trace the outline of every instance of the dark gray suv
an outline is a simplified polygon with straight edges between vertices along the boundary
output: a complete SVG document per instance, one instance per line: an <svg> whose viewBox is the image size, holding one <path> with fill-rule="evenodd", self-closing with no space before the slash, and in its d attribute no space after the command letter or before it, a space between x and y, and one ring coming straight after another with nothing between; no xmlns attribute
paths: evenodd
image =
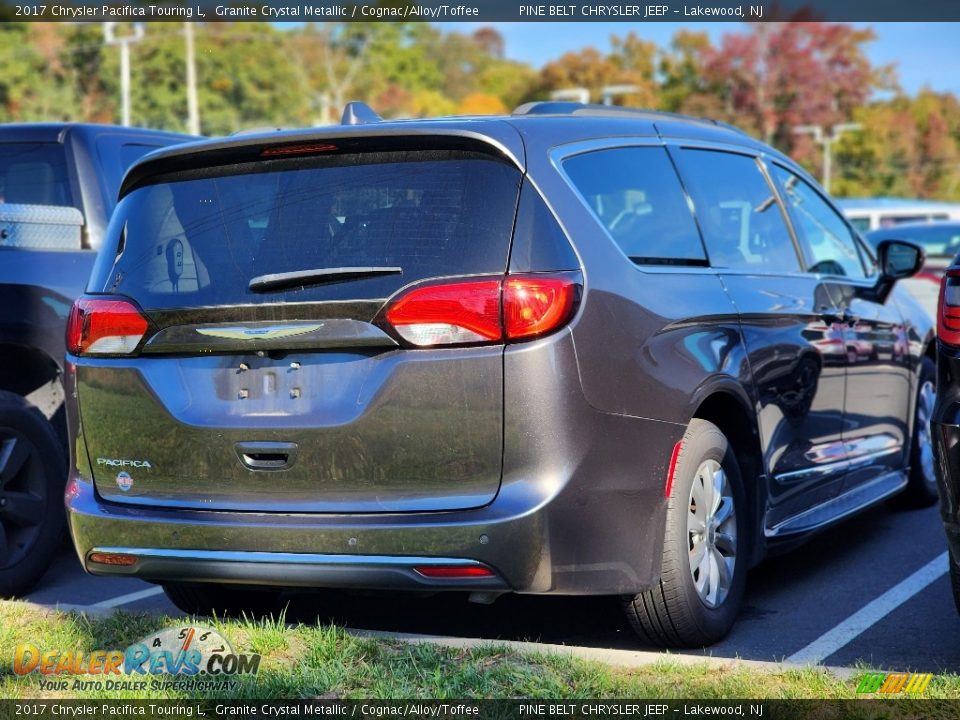
<svg viewBox="0 0 960 720"><path fill-rule="evenodd" d="M68 333L72 474L67 493L70 526L82 564L92 574L134 576L162 584L177 606L192 612L267 608L286 587L467 592L483 603L505 592L619 595L636 630L650 644L703 645L723 637L736 618L748 569L768 553L903 490L917 504L936 497L914 434L918 392L933 349L931 321L893 284L916 269L921 253L911 245L887 241L873 254L811 179L789 159L727 126L687 117L558 103L524 105L509 117L382 122L365 106L350 105L341 126L206 141L155 153L130 170L86 295L75 304Z"/></svg>

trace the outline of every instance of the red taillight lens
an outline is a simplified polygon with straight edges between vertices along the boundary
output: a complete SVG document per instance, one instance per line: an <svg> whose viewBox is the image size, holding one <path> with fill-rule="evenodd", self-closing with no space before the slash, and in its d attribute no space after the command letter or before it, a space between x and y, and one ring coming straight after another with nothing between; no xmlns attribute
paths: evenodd
<svg viewBox="0 0 960 720"><path fill-rule="evenodd" d="M399 298L387 311L386 320L404 340L418 346L472 343L488 341L498 341L503 337L500 322L501 281L488 279L416 288Z"/></svg>
<svg viewBox="0 0 960 720"><path fill-rule="evenodd" d="M535 338L559 328L573 316L581 285L579 273L570 273L563 275L516 275L501 279L478 279L417 287L403 294L388 307L383 319L405 340L415 346L488 343Z"/></svg>
<svg viewBox="0 0 960 720"><path fill-rule="evenodd" d="M503 295L503 312L506 337L510 339L528 338L545 334L565 323L572 314L580 285L565 277L512 276L505 280Z"/></svg>
<svg viewBox="0 0 960 720"><path fill-rule="evenodd" d="M419 574L429 578L442 579L475 578L495 577L494 572L488 568L483 566L418 566L413 569Z"/></svg>
<svg viewBox="0 0 960 720"><path fill-rule="evenodd" d="M942 343L953 346L960 346L960 270L949 270L942 279L938 307L938 338Z"/></svg>
<svg viewBox="0 0 960 720"><path fill-rule="evenodd" d="M66 343L68 351L77 355L129 355L135 351L148 328L148 323L136 306L128 300L83 297L74 302L68 321L66 335Z"/></svg>

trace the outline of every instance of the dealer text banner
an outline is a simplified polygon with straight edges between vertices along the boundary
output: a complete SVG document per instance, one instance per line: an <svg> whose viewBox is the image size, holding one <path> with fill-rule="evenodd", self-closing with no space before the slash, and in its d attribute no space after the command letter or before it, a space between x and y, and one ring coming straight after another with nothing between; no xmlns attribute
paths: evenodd
<svg viewBox="0 0 960 720"><path fill-rule="evenodd" d="M301 2L232 3L86 2L15 3L4 0L0 5L0 19L26 21L60 21L83 22L120 21L156 22L171 21L232 21L304 22L310 21L375 22L509 21L594 22L678 22L689 21L770 22L800 20L841 21L960 21L960 2L942 0L914 3L862 0L751 0L747 2L712 0L657 1L649 4L626 0L587 4L523 2L515 0L483 0L479 2L449 2L441 0L374 2L339 2L328 0Z"/></svg>

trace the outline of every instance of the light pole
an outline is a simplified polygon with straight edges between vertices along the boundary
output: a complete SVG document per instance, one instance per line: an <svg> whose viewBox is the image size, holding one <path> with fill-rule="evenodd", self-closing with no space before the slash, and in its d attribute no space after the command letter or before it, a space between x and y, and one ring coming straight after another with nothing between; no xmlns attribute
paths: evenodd
<svg viewBox="0 0 960 720"><path fill-rule="evenodd" d="M831 133L828 137L824 132L822 125L805 125L795 126L793 130L794 134L808 134L812 136L815 143L820 144L823 149L823 177L822 184L827 193L830 193L832 166L832 146L843 133L861 130L862 125L858 123L844 123L831 126Z"/></svg>
<svg viewBox="0 0 960 720"><path fill-rule="evenodd" d="M200 122L198 102L194 42L194 35L192 23L188 20L184 23L185 37L186 82L187 88L188 122L188 132L193 135L200 135Z"/></svg>
<svg viewBox="0 0 960 720"><path fill-rule="evenodd" d="M116 22L104 22L104 32L105 44L109 46L114 45L120 45L121 69L122 124L129 127L131 123L130 114L130 59L129 48L130 44L142 40L144 36L144 29L141 23L132 23L133 34L121 37L115 35Z"/></svg>

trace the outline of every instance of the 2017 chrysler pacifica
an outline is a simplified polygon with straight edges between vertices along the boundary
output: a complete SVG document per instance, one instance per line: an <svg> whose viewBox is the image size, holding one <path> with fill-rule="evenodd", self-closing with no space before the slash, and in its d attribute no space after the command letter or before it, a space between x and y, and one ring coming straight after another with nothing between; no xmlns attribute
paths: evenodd
<svg viewBox="0 0 960 720"><path fill-rule="evenodd" d="M137 576L160 584L185 611L266 607L283 587L470 592L480 602L508 592L619 595L633 626L647 643L703 646L728 632L741 604L747 570L768 553L897 493L921 504L936 499L927 423L932 399L932 323L894 283L920 267L922 251L894 240L868 248L812 179L791 160L730 127L684 116L541 102L502 117L382 122L365 105L349 105L342 126L207 141L156 152L131 169L86 295L75 304L68 332L72 471L67 493L70 527L82 563L91 574Z"/></svg>

